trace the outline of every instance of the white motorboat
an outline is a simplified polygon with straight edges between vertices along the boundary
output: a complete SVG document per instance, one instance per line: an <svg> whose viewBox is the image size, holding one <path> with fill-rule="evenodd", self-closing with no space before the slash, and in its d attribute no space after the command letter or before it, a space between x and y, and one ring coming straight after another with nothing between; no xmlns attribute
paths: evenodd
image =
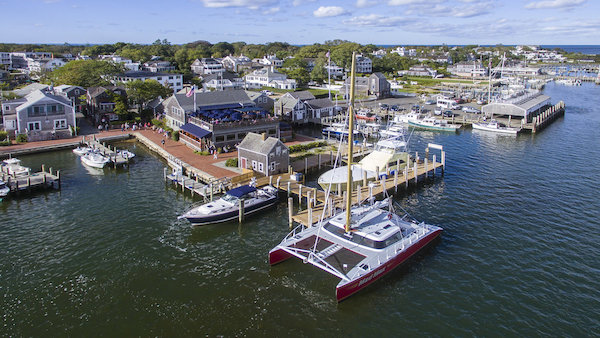
<svg viewBox="0 0 600 338"><path fill-rule="evenodd" d="M389 122L385 129L380 130L379 134L383 137L386 138L391 138L404 137L404 127L403 123L399 123Z"/></svg>
<svg viewBox="0 0 600 338"><path fill-rule="evenodd" d="M410 122L419 120L422 118L422 114L420 112L416 111L412 111L406 114L398 114L394 115L393 123L397 124L405 124Z"/></svg>
<svg viewBox="0 0 600 338"><path fill-rule="evenodd" d="M98 168L102 168L104 167L111 161L110 158L99 153L97 153L91 152L87 154L82 156L81 159L82 163L91 167Z"/></svg>
<svg viewBox="0 0 600 338"><path fill-rule="evenodd" d="M10 193L10 189L6 183L4 181L0 180L0 202L4 198Z"/></svg>
<svg viewBox="0 0 600 338"><path fill-rule="evenodd" d="M84 146L79 146L71 151L74 151L72 152L79 156L82 156L94 151L94 149L90 147Z"/></svg>
<svg viewBox="0 0 600 338"><path fill-rule="evenodd" d="M21 160L14 158L10 158L5 160L1 162L2 171L12 176L17 177L25 177L31 175L31 168L27 167L21 165Z"/></svg>
<svg viewBox="0 0 600 338"><path fill-rule="evenodd" d="M347 126L343 123L334 123L330 126L322 129L322 134L329 137L331 136L336 137L342 137L347 138L348 136L348 130ZM358 136L360 134L359 131L355 130L354 129L353 134L354 136Z"/></svg>
<svg viewBox="0 0 600 338"><path fill-rule="evenodd" d="M277 189L271 186L266 186L262 188L258 189L251 185L245 185L227 191L221 198L215 201L193 207L178 218L181 219L185 218L194 225L204 225L229 221L238 218L239 214L240 200L244 205L244 214L247 215L261 211L276 204L278 200Z"/></svg>
<svg viewBox="0 0 600 338"><path fill-rule="evenodd" d="M472 125L473 129L477 130L481 130L491 132L506 134L516 135L522 128L518 128L508 127L494 120L493 121L478 123L473 123Z"/></svg>
<svg viewBox="0 0 600 338"><path fill-rule="evenodd" d="M445 120L439 120L432 117L425 117L427 118L407 122L412 126L418 128L424 129L444 131L451 131L455 132L462 127L458 124L452 124Z"/></svg>
<svg viewBox="0 0 600 338"><path fill-rule="evenodd" d="M415 221L405 216L400 216L395 213L390 198L364 206L360 205L352 206L352 198L347 198L345 210L335 213L329 218L322 217L316 226L305 227L301 225L297 227L269 252L269 264L274 265L280 263L292 257L296 257L341 279L336 288L336 298L338 302L356 293L388 273L401 264L440 235L443 228ZM354 95L353 90L350 95L349 116L351 122L353 117ZM355 82L355 52L352 63L351 83ZM349 137L349 163L352 163L352 133ZM347 174L348 195L351 196L352 182ZM326 204L323 210L327 210Z"/></svg>
<svg viewBox="0 0 600 338"><path fill-rule="evenodd" d="M117 153L117 155L119 155L128 160L130 160L135 157L135 154L133 152L126 150L118 150Z"/></svg>

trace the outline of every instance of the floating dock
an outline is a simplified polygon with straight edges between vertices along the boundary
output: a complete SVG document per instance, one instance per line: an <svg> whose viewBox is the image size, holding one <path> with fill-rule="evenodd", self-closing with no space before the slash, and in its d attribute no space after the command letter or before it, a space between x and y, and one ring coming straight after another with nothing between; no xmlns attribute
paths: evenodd
<svg viewBox="0 0 600 338"><path fill-rule="evenodd" d="M99 150L103 155L109 157L111 161L110 163L115 167L128 165L130 161L129 158L123 156L119 154L116 147L112 147L106 144L106 142L102 142L98 141L95 137L87 138L84 135L82 138L82 144L86 144L88 147Z"/></svg>
<svg viewBox="0 0 600 338"><path fill-rule="evenodd" d="M55 173L51 167L47 173L43 164L41 170L42 171L24 176L17 176L11 175L3 168L1 168L0 176L5 183L10 188L11 194L31 193L32 191L52 189L61 189L61 181L60 170L58 170Z"/></svg>

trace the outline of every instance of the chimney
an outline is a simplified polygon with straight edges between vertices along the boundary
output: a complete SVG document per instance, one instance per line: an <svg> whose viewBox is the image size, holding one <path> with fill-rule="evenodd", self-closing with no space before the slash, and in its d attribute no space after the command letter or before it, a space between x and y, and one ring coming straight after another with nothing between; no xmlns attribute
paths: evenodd
<svg viewBox="0 0 600 338"><path fill-rule="evenodd" d="M260 135L262 136L262 140L265 141L266 141L267 137L267 136L266 132L264 132Z"/></svg>

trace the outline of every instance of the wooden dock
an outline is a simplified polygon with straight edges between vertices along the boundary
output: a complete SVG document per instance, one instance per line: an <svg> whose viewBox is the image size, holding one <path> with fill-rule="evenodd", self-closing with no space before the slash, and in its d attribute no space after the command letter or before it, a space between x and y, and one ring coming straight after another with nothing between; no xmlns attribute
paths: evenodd
<svg viewBox="0 0 600 338"><path fill-rule="evenodd" d="M181 188L181 192L189 191L192 197L195 195L203 197L205 201L212 201L214 195L216 195L226 191L226 190L230 185L229 178L224 178L210 181L209 183L204 183L200 182L200 178L198 177L193 178L189 176L183 175L181 170L174 170L170 175L164 167L164 177L165 181L173 183L177 188Z"/></svg>
<svg viewBox="0 0 600 338"><path fill-rule="evenodd" d="M95 137L87 138L84 135L82 138L82 143L87 145L87 146L98 150L105 156L109 157L114 168L119 166L123 166L128 165L130 161L129 158L123 156L119 154L117 148L106 144L106 142L102 142L98 141Z"/></svg>
<svg viewBox="0 0 600 338"><path fill-rule="evenodd" d="M51 167L47 173L43 164L41 170L42 171L23 176L17 176L11 175L3 168L1 169L0 176L2 179L10 189L12 194L30 193L33 191L51 189L61 189L61 183L60 170L58 170L55 173Z"/></svg>
<svg viewBox="0 0 600 338"><path fill-rule="evenodd" d="M347 193L326 195L326 192L317 188L305 186L303 181L295 181L290 173L258 178L255 183L257 187L271 185L282 191L286 192L290 200L294 195L298 200L301 209L304 204L305 208L294 215L290 215L290 227L294 221L305 226L311 226L318 222L325 208L325 213L328 217L337 210L344 209ZM441 154L441 161L438 161L435 155L430 159L426 156L413 163L410 168L406 167L403 172L388 172L387 178L382 178L368 183L353 190L351 197L353 206L366 200L380 196L386 191L395 193L402 189L406 189L411 185L415 185L429 178L434 178L438 172L443 174L445 166L445 153L442 149ZM431 144L428 146L441 150L441 146ZM240 186L249 182L239 182Z"/></svg>

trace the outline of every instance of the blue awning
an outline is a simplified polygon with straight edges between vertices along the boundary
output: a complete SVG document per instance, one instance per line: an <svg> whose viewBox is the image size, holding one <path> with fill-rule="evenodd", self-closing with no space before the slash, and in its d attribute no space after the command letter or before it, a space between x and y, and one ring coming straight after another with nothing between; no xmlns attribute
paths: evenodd
<svg viewBox="0 0 600 338"><path fill-rule="evenodd" d="M180 127L180 129L198 138L204 138L209 136L213 133L211 131L204 129L194 124L190 123L187 123Z"/></svg>
<svg viewBox="0 0 600 338"><path fill-rule="evenodd" d="M252 186L248 185L244 185L227 191L227 194L238 198L251 192L256 191L256 188Z"/></svg>

